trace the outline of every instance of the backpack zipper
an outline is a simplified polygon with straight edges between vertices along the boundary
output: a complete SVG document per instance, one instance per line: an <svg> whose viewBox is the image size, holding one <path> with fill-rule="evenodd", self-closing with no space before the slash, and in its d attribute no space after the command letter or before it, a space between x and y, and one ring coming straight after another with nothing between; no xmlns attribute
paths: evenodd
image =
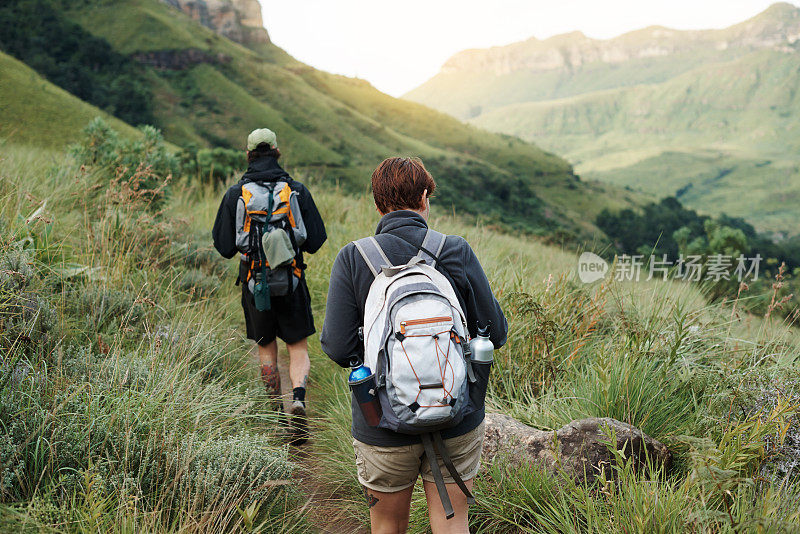
<svg viewBox="0 0 800 534"><path fill-rule="evenodd" d="M401 334L406 334L406 326L414 326L426 324L430 324L444 322L453 320L452 317L445 316L443 317L438 317L419 319L413 319L400 322L400 330Z"/></svg>

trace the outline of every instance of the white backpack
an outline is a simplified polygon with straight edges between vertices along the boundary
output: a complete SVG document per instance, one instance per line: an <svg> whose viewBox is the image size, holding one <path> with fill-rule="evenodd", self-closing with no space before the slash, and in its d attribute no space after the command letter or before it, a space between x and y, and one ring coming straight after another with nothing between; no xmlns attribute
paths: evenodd
<svg viewBox="0 0 800 534"><path fill-rule="evenodd" d="M365 365L374 371L377 396L383 412L378 427L402 433L420 435L446 512L451 516L453 511L434 455L439 454L452 475L470 501L474 500L450 461L439 431L456 425L475 409L469 399L468 380L474 380L469 360L469 342L465 316L452 286L446 277L434 268L447 236L428 229L418 254L404 265L393 266L373 236L353 242L375 277L366 300L363 330Z"/></svg>
<svg viewBox="0 0 800 534"><path fill-rule="evenodd" d="M375 276L366 301L363 331L365 364L375 372L378 396L384 405L384 395L390 410L384 412L381 427L408 434L420 434L453 426L462 420L468 401L468 363L464 356L468 341L465 317L454 290L446 277L435 269L436 260L423 251L403 265L393 267L373 236L353 242ZM447 236L429 229L421 247L438 257Z"/></svg>

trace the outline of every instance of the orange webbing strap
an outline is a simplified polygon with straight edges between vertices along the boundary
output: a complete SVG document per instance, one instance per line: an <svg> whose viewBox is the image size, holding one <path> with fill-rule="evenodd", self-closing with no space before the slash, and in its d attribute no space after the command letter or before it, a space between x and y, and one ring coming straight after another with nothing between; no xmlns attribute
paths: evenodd
<svg viewBox="0 0 800 534"><path fill-rule="evenodd" d="M287 206L285 207L288 219L292 227L296 227L296 223L291 210L290 201L292 191L288 183L279 193L279 197L282 202ZM283 207L280 209L274 213L283 213Z"/></svg>
<svg viewBox="0 0 800 534"><path fill-rule="evenodd" d="M292 262L291 266L293 267L293 273L296 277L301 278L302 276L302 270L297 264L297 262L295 258Z"/></svg>
<svg viewBox="0 0 800 534"><path fill-rule="evenodd" d="M252 192L247 189L244 187L242 187L242 197L245 204L246 209L252 197Z"/></svg>
<svg viewBox="0 0 800 534"><path fill-rule="evenodd" d="M245 281L248 282L252 276L252 274L256 268L256 261L254 258L250 263L250 267ZM261 268L262 264L262 262L264 267L269 268L269 264L267 260L265 259L261 261L259 261L258 267Z"/></svg>
<svg viewBox="0 0 800 534"><path fill-rule="evenodd" d="M245 282L249 282L250 278L251 279L255 264L255 260L251 260L249 269L248 270Z"/></svg>
<svg viewBox="0 0 800 534"><path fill-rule="evenodd" d="M245 207L245 219L243 228L245 232L250 232L251 219L247 208L253 196L251 191L244 187L243 186L241 190L241 194Z"/></svg>

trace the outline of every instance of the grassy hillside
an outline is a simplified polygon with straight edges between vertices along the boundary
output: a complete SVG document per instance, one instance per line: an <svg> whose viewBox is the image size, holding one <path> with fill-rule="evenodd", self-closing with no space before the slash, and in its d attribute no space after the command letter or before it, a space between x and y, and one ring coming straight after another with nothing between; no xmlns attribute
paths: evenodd
<svg viewBox="0 0 800 534"><path fill-rule="evenodd" d="M123 172L42 148L5 144L0 149L0 525L1 531L74 532L217 532L242 527L252 520L273 532L304 532L299 495L284 482L295 470L283 444L276 414L262 409L268 402L261 387L249 379L246 349L241 337L226 326L227 297L217 300L219 277L228 274L228 266L208 249L208 228L190 226L178 214L180 189L171 190L176 202L168 204L174 219L153 211L147 194L136 186L143 178L166 179L160 170Z"/></svg>
<svg viewBox="0 0 800 534"><path fill-rule="evenodd" d="M629 207L636 197L610 187L580 182L566 161L518 139L488 133L422 106L388 97L362 81L323 73L298 62L272 44L259 44L252 50L219 36L159 0L85 0L77 3L52 1L54 17L65 17L95 37L108 42L115 52L143 63L139 81L149 90L155 121L169 142L182 146L241 148L249 130L267 125L277 132L287 166L354 193L367 189L371 171L383 158L394 154L423 156L440 184L435 201L441 206L479 216L488 223L536 233L585 238L595 231L592 215L605 208ZM23 99L26 87L14 86Z"/></svg>
<svg viewBox="0 0 800 534"><path fill-rule="evenodd" d="M797 95L800 87L800 53L761 51L727 63L699 68L663 83L590 94L557 101L520 104L498 109L474 119L475 123L486 128L522 136L568 156L582 174L620 185L631 186L656 196L676 195L688 206L713 214L722 212L749 219L762 230L792 230L798 222L795 206L800 190L800 162L797 152L800 131L796 115L800 105Z"/></svg>
<svg viewBox="0 0 800 534"><path fill-rule="evenodd" d="M419 87L407 93L403 98L425 104L463 119L470 119L502 107L520 103L546 101L641 84L660 83L709 62L733 58L738 55L735 50L723 53L716 51L682 51L665 58L633 58L622 63L611 63L596 61L569 69L526 70L522 69L500 74L462 70L445 70ZM569 49L569 38L587 39L581 33L559 36L536 43L538 49ZM659 28L652 28L626 35L644 40Z"/></svg>
<svg viewBox="0 0 800 534"><path fill-rule="evenodd" d="M499 48L464 52L451 59L441 73L406 97L434 106L490 130L519 136L566 157L581 176L635 189L657 197L676 195L688 206L713 215L723 213L746 218L762 231L795 233L799 220L795 206L800 189L800 167L798 135L800 48L795 36L800 26L800 8L782 2L747 21L722 30L680 31L659 27L648 28L603 41L590 39L580 34L569 34L542 41L532 40Z"/></svg>
<svg viewBox="0 0 800 534"><path fill-rule="evenodd" d="M101 116L124 135L132 137L139 135L137 131L123 122L88 104L46 80L23 63L7 55L0 52L0 132L0 138L8 141L46 147L59 148L75 142L84 126L95 117Z"/></svg>
<svg viewBox="0 0 800 534"><path fill-rule="evenodd" d="M0 529L10 531L305 532L325 524L330 514L298 490L304 477L331 489L333 506L355 526L363 525L367 509L357 483L349 434L349 404L344 372L321 355L317 337L311 339L312 367L308 399L314 420L315 438L302 455L290 456L246 349L234 263L221 260L209 247L208 234L223 189L180 176L163 196L164 211L152 211L146 196L126 195L128 175L114 179L114 170L36 148L0 146L0 340ZM796 463L799 452L797 355L800 345L796 329L778 320L741 315L735 303L708 305L696 286L669 282L580 284L575 273L575 255L522 237L502 234L435 208L431 224L442 231L464 235L476 251L510 320L509 343L495 355L488 405L541 428L556 428L578 417L609 416L635 425L667 444L676 456L670 472L634 473L622 457L612 470L617 482L584 487L557 480L536 468L512 469L501 460L484 467L477 480L472 532L693 532L790 531L798 529ZM330 242L309 259L308 279L318 328L324 314L328 274L339 247L372 231L378 218L367 195L345 195L308 176L300 176L310 184L328 229ZM423 497L416 488L412 532L426 532ZM162 175L151 176L155 189Z"/></svg>

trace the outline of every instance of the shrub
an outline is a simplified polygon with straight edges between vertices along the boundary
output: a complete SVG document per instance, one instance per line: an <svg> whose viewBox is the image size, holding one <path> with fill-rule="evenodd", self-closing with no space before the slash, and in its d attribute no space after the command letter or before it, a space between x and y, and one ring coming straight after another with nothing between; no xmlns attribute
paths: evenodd
<svg viewBox="0 0 800 534"><path fill-rule="evenodd" d="M234 175L243 173L247 167L247 163L244 151L218 147L211 149L198 149L194 146L189 146L178 154L182 175L214 183L222 183L228 180Z"/></svg>
<svg viewBox="0 0 800 534"><path fill-rule="evenodd" d="M153 211L158 211L164 204L168 197L167 183L178 170L178 161L167 149L160 131L150 126L141 127L142 137L134 140L124 139L103 120L97 117L84 129L83 140L71 148L72 154L86 166L94 169L103 175L107 189L106 200L113 205L130 204Z"/></svg>
<svg viewBox="0 0 800 534"><path fill-rule="evenodd" d="M82 284L75 287L68 292L67 311L77 318L82 320L84 328L89 331L114 334L123 328L136 328L141 326L147 312L143 299L139 299L137 294L126 290L104 287L91 284Z"/></svg>
<svg viewBox="0 0 800 534"><path fill-rule="evenodd" d="M266 499L278 488L287 484L287 479L292 475L292 465L287 461L287 448L277 448L266 436L245 432L241 432L237 434L212 440L188 435L181 447L182 462L188 464L188 472L185 482L199 507L206 508L211 504L233 506L241 506Z"/></svg>
<svg viewBox="0 0 800 534"><path fill-rule="evenodd" d="M12 243L4 247L0 247L0 350L23 349L29 356L37 347L33 340L38 340L44 346L48 340L48 334L56 328L56 311L41 291L41 280L37 277L33 250L24 247L25 241Z"/></svg>
<svg viewBox="0 0 800 534"><path fill-rule="evenodd" d="M194 235L185 241L179 241L179 236L174 236L171 242L169 256L171 264L198 270L205 269L209 274L218 276L227 272L230 263L223 259L210 244L199 245L208 239L205 233L202 235Z"/></svg>
<svg viewBox="0 0 800 534"><path fill-rule="evenodd" d="M190 269L183 272L180 277L178 286L180 290L198 296L210 296L219 288L219 279L211 277L204 272L198 269Z"/></svg>

